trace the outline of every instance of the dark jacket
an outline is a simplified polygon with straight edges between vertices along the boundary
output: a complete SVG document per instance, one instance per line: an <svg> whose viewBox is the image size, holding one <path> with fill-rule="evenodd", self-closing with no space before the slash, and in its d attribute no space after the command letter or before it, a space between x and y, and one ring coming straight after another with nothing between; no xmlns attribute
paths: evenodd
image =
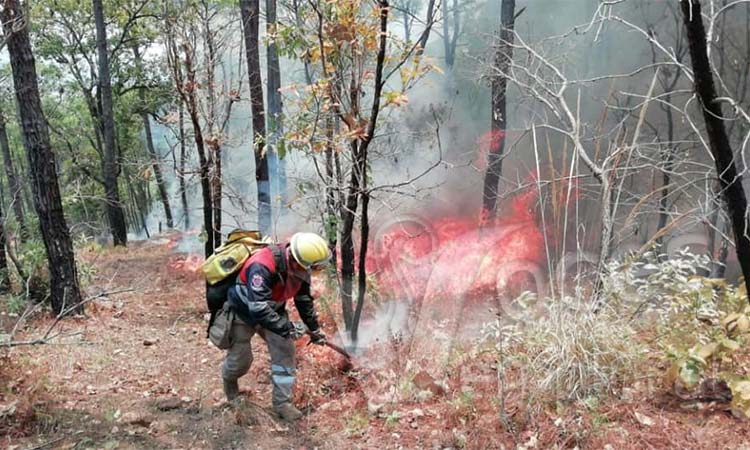
<svg viewBox="0 0 750 450"><path fill-rule="evenodd" d="M268 330L284 337L288 336L293 327L286 314L285 307L287 299L294 298L295 305L303 321L310 331L316 331L319 327L309 283L287 272L286 262L287 246L272 246L260 250L245 262L237 279L237 283L228 293L228 301L235 314L243 321L251 326L259 325Z"/></svg>

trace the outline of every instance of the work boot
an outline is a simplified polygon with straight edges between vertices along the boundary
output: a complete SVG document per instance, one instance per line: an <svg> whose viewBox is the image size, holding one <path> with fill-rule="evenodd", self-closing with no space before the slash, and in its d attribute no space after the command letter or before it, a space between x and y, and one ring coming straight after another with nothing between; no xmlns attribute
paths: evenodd
<svg viewBox="0 0 750 450"><path fill-rule="evenodd" d="M303 413L299 410L290 402L286 402L274 406L273 410L276 414L280 416L282 420L289 422L297 421L303 417Z"/></svg>
<svg viewBox="0 0 750 450"><path fill-rule="evenodd" d="M223 389L228 401L232 402L231 401L235 399L239 396L239 388L237 380L229 380L223 379Z"/></svg>

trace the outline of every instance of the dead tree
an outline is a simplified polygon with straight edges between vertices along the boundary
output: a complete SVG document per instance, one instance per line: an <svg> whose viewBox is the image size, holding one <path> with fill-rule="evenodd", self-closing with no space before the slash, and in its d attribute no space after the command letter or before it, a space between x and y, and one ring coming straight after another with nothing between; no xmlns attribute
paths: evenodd
<svg viewBox="0 0 750 450"><path fill-rule="evenodd" d="M747 234L747 199L742 183L742 176L737 170L734 160L734 156L725 127L721 102L717 95L707 51L706 35L701 14L701 5L699 0L681 0L680 2L687 34L687 38L693 70L694 90L701 104L711 153L714 159L724 201L732 225L737 256L744 278L746 288L750 291L750 239Z"/></svg>
<svg viewBox="0 0 750 450"><path fill-rule="evenodd" d="M42 108L34 57L31 47L25 10L19 4L17 0L4 0L2 10L0 14L9 55L24 144L27 154L35 207L38 215L42 237L46 247L50 279L51 302L54 313L59 313L72 305L78 305L69 312L83 312L72 243L63 212L58 182L55 158L51 148L49 133L46 120Z"/></svg>

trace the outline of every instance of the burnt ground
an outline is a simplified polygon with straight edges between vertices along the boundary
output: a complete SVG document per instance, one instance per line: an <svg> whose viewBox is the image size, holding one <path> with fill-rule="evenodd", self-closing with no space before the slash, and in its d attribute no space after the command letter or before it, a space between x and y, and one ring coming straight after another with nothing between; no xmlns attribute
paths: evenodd
<svg viewBox="0 0 750 450"><path fill-rule="evenodd" d="M224 402L218 372L223 353L210 345L206 339L202 279L192 270L199 262L185 254L175 253L176 234L145 242L132 243L127 249L79 250L79 257L97 270L87 285L87 295L109 294L87 304L86 315L61 321L56 330L64 334L47 345L14 347L0 354L0 449L184 449L495 448L647 448L750 449L750 424L731 416L722 405L695 405L687 407L660 393L658 387L630 388L626 394L592 405L547 405L532 412L514 405L513 392L506 398L508 415L501 420L493 391L467 381L466 371L493 376L488 368L492 362L478 357L463 364L465 374L423 374L405 378L397 375L399 367L348 370L341 357L327 349L298 344L300 375L296 391L297 403L312 410L299 424L289 425L276 420L270 411L270 385L267 354L262 342L254 338L254 367L240 383L245 398L239 408L231 408ZM28 339L42 334L53 319L39 313L18 332L16 339ZM404 368L429 365L429 353L420 360L393 359ZM1 324L6 331L14 321L3 315ZM400 395L399 402L384 406L388 396ZM382 352L397 355L399 348L382 348Z"/></svg>

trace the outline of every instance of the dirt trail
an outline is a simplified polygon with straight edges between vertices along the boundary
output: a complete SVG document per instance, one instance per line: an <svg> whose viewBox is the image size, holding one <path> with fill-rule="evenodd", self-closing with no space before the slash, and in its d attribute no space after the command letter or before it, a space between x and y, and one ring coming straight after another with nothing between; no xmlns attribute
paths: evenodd
<svg viewBox="0 0 750 450"><path fill-rule="evenodd" d="M601 404L548 405L530 416L520 390L509 390L506 399L510 425L505 427L499 420L493 356L465 354L454 363L462 369L441 372L431 326L412 352L390 340L372 351L371 362L385 360L383 367L342 372L342 358L330 349L298 343L298 381L294 401L313 411L293 427L278 421L269 413L270 389L268 354L260 341L253 341L254 363L250 373L239 381L245 401L240 409L230 409L223 400L218 371L223 354L207 342L205 330L202 278L185 266L196 267L200 261L175 251L179 233L144 242L132 243L127 249L81 250L79 256L98 271L87 285L87 294L114 293L88 304L86 316L60 321L61 331L72 336L48 345L19 347L0 357L0 449L343 449L552 448L689 448L693 449L750 448L750 422L733 419L721 404L699 404L690 409L665 396L657 384L628 387L628 398L607 397ZM52 322L48 316L39 314L17 338L35 337ZM327 331L336 329L324 308L321 318ZM522 375L510 370L507 379L524 387Z"/></svg>
<svg viewBox="0 0 750 450"><path fill-rule="evenodd" d="M251 372L240 381L247 400L239 415L223 401L218 370L223 353L212 347L205 338L205 325L201 278L178 268L186 256L172 253L173 242L166 238L132 244L126 249L108 250L99 254L88 254L83 257L96 264L98 272L87 290L89 294L127 290L88 304L86 317L67 320L61 323L66 332L77 332L81 335L66 339L65 344L14 348L11 358L22 362L26 371L15 384L36 384L35 392L47 391L50 395L34 408L44 410L43 419L35 421L33 437L21 438L3 437L0 447L31 448L47 443L43 448L154 448L279 449L320 447L305 436L305 422L291 427L275 420L269 413L270 391L267 356L262 345L254 345L255 362ZM39 319L31 328L44 329L46 319Z"/></svg>

